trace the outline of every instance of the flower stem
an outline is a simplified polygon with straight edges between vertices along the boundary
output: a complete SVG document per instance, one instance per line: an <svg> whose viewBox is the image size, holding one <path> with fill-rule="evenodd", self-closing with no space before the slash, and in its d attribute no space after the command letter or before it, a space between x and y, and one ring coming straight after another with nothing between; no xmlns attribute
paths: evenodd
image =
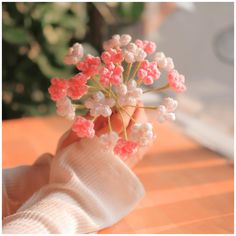
<svg viewBox="0 0 236 236"><path fill-rule="evenodd" d="M87 108L82 104L72 104L74 108L75 107L77 109L82 109Z"/></svg>
<svg viewBox="0 0 236 236"><path fill-rule="evenodd" d="M118 111L120 114L123 126L123 131L125 140L128 140L128 137L125 125L123 117L121 112L119 108Z"/></svg>
<svg viewBox="0 0 236 236"><path fill-rule="evenodd" d="M153 109L154 110L158 108L157 106L137 106L127 105L127 107L134 107L144 109Z"/></svg>
<svg viewBox="0 0 236 236"><path fill-rule="evenodd" d="M95 120L99 117L97 116L96 116L90 121L95 122Z"/></svg>
<svg viewBox="0 0 236 236"><path fill-rule="evenodd" d="M100 84L101 83L94 78L96 77L91 77L92 79L99 88L100 89L106 93L107 95L108 91Z"/></svg>
<svg viewBox="0 0 236 236"><path fill-rule="evenodd" d="M133 122L137 122L135 120L124 108L118 103L119 108L125 112L130 118ZM135 107L137 106L132 106Z"/></svg>
<svg viewBox="0 0 236 236"><path fill-rule="evenodd" d="M128 80L132 66L132 63L128 63L124 76L124 84L127 80L128 82Z"/></svg>
<svg viewBox="0 0 236 236"><path fill-rule="evenodd" d="M108 116L108 121L109 131L112 132L113 130L112 129L110 116Z"/></svg>
<svg viewBox="0 0 236 236"><path fill-rule="evenodd" d="M131 77L131 79L134 79L137 72L141 64L141 62L137 62L139 63L137 64Z"/></svg>
<svg viewBox="0 0 236 236"><path fill-rule="evenodd" d="M143 93L154 92L159 92L166 89L170 87L168 83L167 84L161 87L157 88L150 89L143 92Z"/></svg>

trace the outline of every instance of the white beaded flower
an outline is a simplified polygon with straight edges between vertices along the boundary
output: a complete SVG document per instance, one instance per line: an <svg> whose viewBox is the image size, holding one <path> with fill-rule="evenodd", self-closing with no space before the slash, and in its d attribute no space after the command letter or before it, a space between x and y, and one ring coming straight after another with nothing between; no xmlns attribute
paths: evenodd
<svg viewBox="0 0 236 236"><path fill-rule="evenodd" d="M138 47L137 45L133 43L129 43L123 53L125 61L128 63L140 62L144 60L146 58L147 54L143 49Z"/></svg>
<svg viewBox="0 0 236 236"><path fill-rule="evenodd" d="M157 109L157 120L161 123L165 122L166 121L174 121L175 119L175 113L173 113L176 109L178 104L177 101L169 97L164 99L163 105L160 105Z"/></svg>
<svg viewBox="0 0 236 236"><path fill-rule="evenodd" d="M60 99L56 102L57 113L58 115L66 118L70 120L74 120L75 116L75 107L73 107L73 106L70 99L68 97L64 97Z"/></svg>
<svg viewBox="0 0 236 236"><path fill-rule="evenodd" d="M121 35L121 36L118 34L115 35L114 34L110 40L104 42L103 45L104 50L108 50L112 48L121 47L126 46L132 39L132 37L130 35L126 34Z"/></svg>
<svg viewBox="0 0 236 236"><path fill-rule="evenodd" d="M172 58L168 57L167 58L163 52L157 52L154 56L154 61L156 61L159 68L166 70L167 72L173 69L174 69L174 63Z"/></svg>
<svg viewBox="0 0 236 236"><path fill-rule="evenodd" d="M137 87L137 84L135 80L130 80L129 82L128 80L127 86L124 84L120 84L120 85L116 87L116 92L118 95L118 100L119 104L123 106L128 105L130 105L135 106L139 100L140 100L143 93L143 91L141 88Z"/></svg>
<svg viewBox="0 0 236 236"><path fill-rule="evenodd" d="M112 108L115 104L115 100L112 98L106 98L104 94L100 91L96 93L92 96L92 98L87 99L84 104L86 108L90 109L90 115L95 117L98 116L103 115L101 116L107 117L111 115L112 113L111 106Z"/></svg>
<svg viewBox="0 0 236 236"><path fill-rule="evenodd" d="M76 64L82 59L83 55L83 46L81 44L77 43L76 43L71 47L70 47L68 52L65 56L64 59L64 63L67 64L74 64L74 65Z"/></svg>
<svg viewBox="0 0 236 236"><path fill-rule="evenodd" d="M104 134L99 137L101 143L105 151L106 150L113 150L116 144L118 139L119 139L119 135L116 132L112 131L112 132Z"/></svg>
<svg viewBox="0 0 236 236"><path fill-rule="evenodd" d="M153 139L154 138L153 127L151 123L147 122L148 123L136 123L132 126L131 131L131 136L132 140L136 142L141 146L147 146Z"/></svg>

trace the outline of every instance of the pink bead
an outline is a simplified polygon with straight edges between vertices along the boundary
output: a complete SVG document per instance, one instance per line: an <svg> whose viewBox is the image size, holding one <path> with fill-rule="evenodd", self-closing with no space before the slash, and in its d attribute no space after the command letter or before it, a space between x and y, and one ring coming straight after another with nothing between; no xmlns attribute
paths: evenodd
<svg viewBox="0 0 236 236"><path fill-rule="evenodd" d="M139 39L138 38L135 42L135 43L139 48L143 48L143 41Z"/></svg>
<svg viewBox="0 0 236 236"><path fill-rule="evenodd" d="M119 156L123 159L126 159L128 155L129 156L133 154L137 151L138 145L137 143L129 140L125 140L121 138L117 141L115 148L114 149L114 153Z"/></svg>
<svg viewBox="0 0 236 236"><path fill-rule="evenodd" d="M185 83L185 77L183 75L179 74L177 70L172 70L168 72L167 79L169 83L170 86L177 92L181 93L185 91L186 89L186 87L184 83Z"/></svg>
<svg viewBox="0 0 236 236"><path fill-rule="evenodd" d="M107 51L106 51L102 53L101 57L104 63L106 64L110 62L111 62L111 54Z"/></svg>
<svg viewBox="0 0 236 236"><path fill-rule="evenodd" d="M72 126L72 130L76 133L78 137L85 138L83 137L90 138L94 137L95 133L94 127L94 123L92 121L88 120L81 116L77 116Z"/></svg>
<svg viewBox="0 0 236 236"><path fill-rule="evenodd" d="M67 92L68 84L66 80L58 78L54 78L52 79L51 80L51 85L48 89L50 95L52 100L56 101L66 96L67 94Z"/></svg>
<svg viewBox="0 0 236 236"><path fill-rule="evenodd" d="M122 78L121 76L123 71L123 67L121 66L116 66L112 63L108 63L110 64L107 64L101 69L100 74L100 83L104 86L106 87L109 86L110 83L114 85L117 85L121 83L122 82Z"/></svg>
<svg viewBox="0 0 236 236"><path fill-rule="evenodd" d="M154 80L155 80L159 79L160 75L160 72L157 66L156 62L150 62L146 60L144 60L141 65L139 70L137 74L138 78L142 80L145 85L149 85L153 84Z"/></svg>
<svg viewBox="0 0 236 236"><path fill-rule="evenodd" d="M87 78L83 73L80 73L76 75L68 80L68 86L67 95L73 99L78 99L80 98L88 92L88 88L86 84L88 76Z"/></svg>
<svg viewBox="0 0 236 236"><path fill-rule="evenodd" d="M143 48L146 53L150 54L155 52L156 48L156 44L154 42L148 41L144 46L144 48Z"/></svg>
<svg viewBox="0 0 236 236"><path fill-rule="evenodd" d="M85 75L90 76L92 76L98 74L100 65L101 65L101 61L99 57L95 57L89 54L88 54L83 61L80 62L76 65L78 69L82 71Z"/></svg>

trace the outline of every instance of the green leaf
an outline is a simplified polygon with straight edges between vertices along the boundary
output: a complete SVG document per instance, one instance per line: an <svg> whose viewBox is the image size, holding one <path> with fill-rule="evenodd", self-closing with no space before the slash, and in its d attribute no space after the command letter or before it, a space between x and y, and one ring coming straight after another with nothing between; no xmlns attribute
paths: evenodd
<svg viewBox="0 0 236 236"><path fill-rule="evenodd" d="M141 15L144 9L144 3L140 2L120 2L117 9L117 13L126 20L133 21L137 20Z"/></svg>
<svg viewBox="0 0 236 236"><path fill-rule="evenodd" d="M3 39L8 42L13 44L17 44L20 45L25 44L29 42L30 36L28 32L25 29L17 27L10 27L7 26L3 27Z"/></svg>

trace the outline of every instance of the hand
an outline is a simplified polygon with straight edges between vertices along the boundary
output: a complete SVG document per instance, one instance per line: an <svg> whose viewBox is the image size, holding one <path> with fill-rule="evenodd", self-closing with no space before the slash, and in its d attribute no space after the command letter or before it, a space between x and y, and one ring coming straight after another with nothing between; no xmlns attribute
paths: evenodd
<svg viewBox="0 0 236 236"><path fill-rule="evenodd" d="M128 137L129 136L133 122L130 117L131 117L138 122L147 122L147 117L144 109L132 107L127 107L126 112L121 110L121 114L119 113L113 113L111 117L111 123L113 131L117 132L121 137L123 134L123 125L121 116L122 115L124 123L124 125L127 130ZM71 130L73 129L69 129L68 131L63 134L58 143L56 153L58 153L69 145L75 142L77 142L81 139ZM101 117L100 115L95 122L95 127L96 135L99 136L105 133L109 132L108 123L107 118ZM145 148L140 148L139 151L132 156L128 158L124 161L130 168L133 168L143 157L147 150L146 146ZM140 107L143 104L139 104ZM87 118L91 118L88 115Z"/></svg>

